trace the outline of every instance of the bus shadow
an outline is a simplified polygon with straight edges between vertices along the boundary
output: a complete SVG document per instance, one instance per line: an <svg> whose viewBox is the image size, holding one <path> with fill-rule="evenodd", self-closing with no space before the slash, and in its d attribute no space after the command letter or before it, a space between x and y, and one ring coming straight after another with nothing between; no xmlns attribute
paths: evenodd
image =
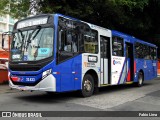
<svg viewBox="0 0 160 120"><path fill-rule="evenodd" d="M95 95L97 95L102 94L114 92L120 91L124 91L125 90L126 91L130 89L131 91L131 89L135 89L142 88L140 87L138 87L134 84L123 85L125 84L121 85L118 85L110 86L99 88L99 90L98 94ZM153 84L151 83L144 83L144 85L142 87L143 87L148 86Z"/></svg>
<svg viewBox="0 0 160 120"><path fill-rule="evenodd" d="M44 92L36 92L34 93L33 91L33 94L28 92L20 94L14 98L18 99L29 102L42 103L48 104L52 103L52 104L56 103L60 103L62 102L71 100L76 99L82 99L84 98L80 96L77 91L72 92L58 93L56 93L48 94ZM92 97L105 94L111 94L112 92L123 91L123 90L136 89L140 87L135 87L137 86L130 84L132 85L120 85L110 86L99 88L99 92L93 95ZM153 83L144 83L144 86L143 87L151 85Z"/></svg>
<svg viewBox="0 0 160 120"><path fill-rule="evenodd" d="M54 103L52 104L61 102L61 100L66 101L70 100L71 99L75 98L79 95L78 94L77 92L73 92L57 93L48 94L45 92L35 92L34 94L34 91L32 95L32 93L28 93L28 92L26 93L22 94L24 95L20 94L17 96L14 97L17 99L18 99L29 102L43 103L47 104Z"/></svg>

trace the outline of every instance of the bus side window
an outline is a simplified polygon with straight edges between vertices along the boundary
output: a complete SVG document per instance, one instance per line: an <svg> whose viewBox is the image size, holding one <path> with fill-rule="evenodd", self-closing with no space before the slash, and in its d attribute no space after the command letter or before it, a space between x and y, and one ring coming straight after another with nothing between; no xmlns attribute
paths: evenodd
<svg viewBox="0 0 160 120"><path fill-rule="evenodd" d="M59 23L59 30L58 37L57 50L58 48L57 57L57 63L59 64L61 62L71 58L75 55L77 55L73 53L77 53L78 51L78 47L77 49L78 43L78 38L75 30L75 26L76 26L75 22L71 21L67 19L60 18Z"/></svg>
<svg viewBox="0 0 160 120"><path fill-rule="evenodd" d="M150 47L150 59L153 60L154 58L154 48L152 47Z"/></svg>
<svg viewBox="0 0 160 120"><path fill-rule="evenodd" d="M157 50L158 49L154 48L154 60L157 60Z"/></svg>
<svg viewBox="0 0 160 120"><path fill-rule="evenodd" d="M145 56L143 55L145 54L144 51L144 45L140 43L136 42L135 45L135 52L136 58L139 58L144 59Z"/></svg>
<svg viewBox="0 0 160 120"><path fill-rule="evenodd" d="M112 55L115 56L124 56L124 55L123 52L124 54L123 47L123 38L118 37L114 36L113 35L112 42Z"/></svg>
<svg viewBox="0 0 160 120"><path fill-rule="evenodd" d="M72 39L72 30L69 28L63 28L59 30L58 42L57 46L58 52L57 59L58 57L57 62L58 63L59 63L73 57L74 56L73 51L73 47L72 49L73 44Z"/></svg>
<svg viewBox="0 0 160 120"><path fill-rule="evenodd" d="M59 33L59 42L58 47L59 51L73 52L77 52L78 51L77 48L77 42L78 42L76 34L72 32L69 30L60 30Z"/></svg>
<svg viewBox="0 0 160 120"><path fill-rule="evenodd" d="M145 45L143 45L143 49L144 59L150 59L150 57L149 46Z"/></svg>
<svg viewBox="0 0 160 120"><path fill-rule="evenodd" d="M72 52L72 36L70 32L67 32L66 37L66 39L64 39L64 51L71 52Z"/></svg>
<svg viewBox="0 0 160 120"><path fill-rule="evenodd" d="M95 53L93 54L98 53L98 37L97 39L98 34L97 31L89 29L86 29L84 36L84 51L88 53Z"/></svg>
<svg viewBox="0 0 160 120"><path fill-rule="evenodd" d="M157 49L152 47L150 47L150 55L152 60L156 60L157 58Z"/></svg>

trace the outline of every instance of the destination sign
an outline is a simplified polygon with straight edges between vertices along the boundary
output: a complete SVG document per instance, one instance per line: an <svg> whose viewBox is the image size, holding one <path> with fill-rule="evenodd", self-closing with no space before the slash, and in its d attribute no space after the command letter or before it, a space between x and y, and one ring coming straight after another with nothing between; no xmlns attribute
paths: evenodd
<svg viewBox="0 0 160 120"><path fill-rule="evenodd" d="M17 24L17 29L18 29L31 26L38 25L46 24L48 20L48 16L43 17L33 18L21 21Z"/></svg>

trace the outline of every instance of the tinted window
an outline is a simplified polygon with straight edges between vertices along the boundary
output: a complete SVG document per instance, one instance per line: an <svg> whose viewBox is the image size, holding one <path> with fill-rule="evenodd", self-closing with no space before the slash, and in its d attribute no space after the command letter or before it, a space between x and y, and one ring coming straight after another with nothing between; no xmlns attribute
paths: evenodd
<svg viewBox="0 0 160 120"><path fill-rule="evenodd" d="M136 58L147 59L156 59L157 58L156 53L156 48L151 47L147 45L146 45L136 42L135 45L135 54Z"/></svg>
<svg viewBox="0 0 160 120"><path fill-rule="evenodd" d="M144 56L143 49L144 45L137 42L136 44L135 42L135 54L136 58L144 58Z"/></svg>
<svg viewBox="0 0 160 120"><path fill-rule="evenodd" d="M142 52L144 55L144 59L151 59L150 54L150 50L149 49L150 47L146 45L143 45L143 52Z"/></svg>
<svg viewBox="0 0 160 120"><path fill-rule="evenodd" d="M85 30L84 39L84 52L91 53L98 53L98 41L97 36L98 36L96 31L88 29Z"/></svg>
<svg viewBox="0 0 160 120"><path fill-rule="evenodd" d="M109 42L110 38L104 36L100 36L100 40L101 50L101 58L108 58L109 54L110 49L109 51L110 48L109 47Z"/></svg>
<svg viewBox="0 0 160 120"><path fill-rule="evenodd" d="M57 63L61 62L65 60L67 60L71 58L80 53L85 53L83 52L92 53L98 53L98 32L94 30L90 29L90 28L87 24L79 22L80 21L76 21L68 19L67 19L60 17L59 20L59 24L58 31L59 29L58 38L57 46L58 52L57 59Z"/></svg>
<svg viewBox="0 0 160 120"><path fill-rule="evenodd" d="M124 56L123 51L123 38L118 37L114 36L113 35L112 42L112 55L115 56Z"/></svg>
<svg viewBox="0 0 160 120"><path fill-rule="evenodd" d="M157 50L158 49L154 48L154 53L153 57L154 55L154 60L158 59L157 58Z"/></svg>
<svg viewBox="0 0 160 120"><path fill-rule="evenodd" d="M86 24L70 20L64 18L60 18L59 21L60 30L59 31L59 43L57 47L58 47L60 51L75 52L81 52L94 53L98 53L98 32L94 30L90 29L90 27Z"/></svg>
<svg viewBox="0 0 160 120"><path fill-rule="evenodd" d="M61 24L65 22L65 23L62 27L62 29L60 26L59 35L59 39L58 48L60 51L73 52L78 52L78 34L77 34L75 29L76 23L77 22L72 22L68 20L65 21L65 19L61 19L60 24L61 22Z"/></svg>

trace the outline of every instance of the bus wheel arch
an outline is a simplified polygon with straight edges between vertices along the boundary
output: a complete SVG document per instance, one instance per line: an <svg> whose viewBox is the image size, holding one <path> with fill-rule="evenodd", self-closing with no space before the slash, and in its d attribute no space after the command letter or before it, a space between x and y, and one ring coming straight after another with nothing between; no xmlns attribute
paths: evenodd
<svg viewBox="0 0 160 120"><path fill-rule="evenodd" d="M96 72L94 71L96 70L88 70L85 74L83 78L82 85L81 96L85 97L89 97L96 91L94 90L99 91L97 90L98 88L98 76ZM91 88L89 90L91 91L87 91L86 87Z"/></svg>
<svg viewBox="0 0 160 120"><path fill-rule="evenodd" d="M95 70L91 69L92 70L88 70L85 74L86 76L86 74L90 74L94 79L94 87L97 88L98 88L98 81L99 81L97 72Z"/></svg>

